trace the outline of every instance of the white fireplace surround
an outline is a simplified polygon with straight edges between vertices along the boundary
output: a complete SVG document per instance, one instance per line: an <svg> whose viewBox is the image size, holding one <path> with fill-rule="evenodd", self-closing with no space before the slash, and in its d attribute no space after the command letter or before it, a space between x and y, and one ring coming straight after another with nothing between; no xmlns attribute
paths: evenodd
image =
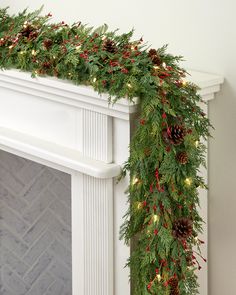
<svg viewBox="0 0 236 295"><path fill-rule="evenodd" d="M138 100L131 104L124 98L112 106L107 103L108 95L98 95L91 87L77 86L70 83L52 78L39 78L31 79L30 74L12 70L0 72L0 149L71 174L72 188L72 255L73 295L130 295L129 270L124 266L129 255L129 249L119 239L119 227L122 223L122 218L127 208L126 197L124 193L129 181L128 177L118 184L113 179L119 174L121 165L128 157L128 149L132 124L132 114L136 113ZM213 99L215 93L219 91L223 78L219 76L191 71L191 80L201 87L200 93L205 101ZM207 295L207 268L205 266L200 278L201 288L201 295ZM202 214L207 221L207 197L202 202ZM206 196L206 192L201 192L202 196ZM207 242L207 230L204 238ZM203 172L207 181L206 171ZM207 256L207 247L204 252ZM206 112L208 106L204 106Z"/></svg>

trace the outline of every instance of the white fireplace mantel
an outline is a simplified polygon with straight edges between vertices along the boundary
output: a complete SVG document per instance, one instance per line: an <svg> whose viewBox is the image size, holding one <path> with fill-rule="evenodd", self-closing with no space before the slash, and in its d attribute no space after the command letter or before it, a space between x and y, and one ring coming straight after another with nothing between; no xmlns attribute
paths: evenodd
<svg viewBox="0 0 236 295"><path fill-rule="evenodd" d="M72 238L73 276L73 295L129 295L129 269L123 269L130 251L119 239L119 227L122 223L122 217L127 209L126 196L124 192L128 184L128 177L118 184L112 179L119 174L121 165L128 159L128 147L130 140L132 114L136 112L138 101L131 103L124 99L120 100L114 105L108 105L108 95L99 95L91 87L77 86L70 83L52 78L31 78L30 74L14 70L0 71L0 149L26 158L68 173L72 175ZM216 92L218 92L223 81L223 77L198 72L190 71L191 77L190 79L202 88L199 92L205 101L213 99ZM206 268L202 274L201 294L206 295L207 285ZM204 216L207 221L207 197L202 203Z"/></svg>

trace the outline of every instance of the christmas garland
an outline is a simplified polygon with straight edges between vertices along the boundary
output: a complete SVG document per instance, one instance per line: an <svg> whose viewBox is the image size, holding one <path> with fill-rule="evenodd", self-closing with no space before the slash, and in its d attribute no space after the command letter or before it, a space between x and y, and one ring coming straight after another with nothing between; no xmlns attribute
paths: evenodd
<svg viewBox="0 0 236 295"><path fill-rule="evenodd" d="M128 264L131 268L131 280L134 295L156 294L161 295L196 295L198 286L195 270L200 267L201 256L199 247L202 242L198 237L198 233L202 231L202 220L198 212L198 187L205 187L203 179L197 175L199 167L205 164L204 157L205 146L199 140L207 138L210 124L199 106L201 98L197 93L197 87L193 84L185 81L186 71L178 65L181 58L166 53L166 46L159 49L149 49L142 40L132 41L132 31L126 34L117 35L117 31L109 32L106 25L95 29L83 25L79 22L70 26L64 23L54 23L48 22L52 14L40 16L41 9L29 14L26 10L15 16L10 16L5 9L0 9L0 68L6 69L14 68L31 72L33 76L44 75L70 80L76 84L92 85L94 89L100 93L106 92L114 104L119 98L125 97L131 101L135 97L140 98L140 115L130 146L130 156L123 169L122 176L128 172L131 180L129 188L129 209L126 215L124 224L121 228L121 236L128 245L131 241L132 251Z"/></svg>

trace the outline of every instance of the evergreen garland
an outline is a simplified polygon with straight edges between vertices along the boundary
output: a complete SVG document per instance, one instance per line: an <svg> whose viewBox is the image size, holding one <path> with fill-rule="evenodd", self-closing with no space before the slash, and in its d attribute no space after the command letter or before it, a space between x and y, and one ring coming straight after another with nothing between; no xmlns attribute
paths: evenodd
<svg viewBox="0 0 236 295"><path fill-rule="evenodd" d="M15 16L10 16L5 9L0 9L0 68L5 69L13 68L31 72L33 76L40 75L53 76L71 81L76 84L90 85L100 93L108 93L112 103L125 96L130 102L137 96L140 100L140 115L130 146L130 156L123 169L122 177L128 172L130 176L129 197L129 209L125 217L125 221L121 229L121 236L128 245L132 240L132 252L128 264L131 268L131 279L134 295L156 294L161 295L190 295L197 294L198 285L195 270L200 267L199 259L201 259L200 248L202 241L198 239L198 233L202 231L202 220L198 212L199 199L197 188L205 186L203 179L197 175L200 165L205 165L204 155L205 147L200 140L209 136L208 128L210 124L199 106L201 98L197 93L197 86L184 80L187 74L179 65L180 57L166 54L166 46L159 49L148 49L142 40L132 41L132 31L118 36L117 31L109 32L106 25L95 29L83 25L79 22L70 26L64 23L49 23L50 15L40 16L41 10L30 13L24 11Z"/></svg>

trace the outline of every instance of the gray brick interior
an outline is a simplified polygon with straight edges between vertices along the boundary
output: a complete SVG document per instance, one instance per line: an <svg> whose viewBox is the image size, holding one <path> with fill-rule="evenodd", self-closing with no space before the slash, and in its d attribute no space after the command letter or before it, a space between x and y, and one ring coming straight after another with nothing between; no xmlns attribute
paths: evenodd
<svg viewBox="0 0 236 295"><path fill-rule="evenodd" d="M70 175L64 173L39 164L19 157L12 154L0 150L0 272L0 295L72 295L71 223L71 182Z"/></svg>

